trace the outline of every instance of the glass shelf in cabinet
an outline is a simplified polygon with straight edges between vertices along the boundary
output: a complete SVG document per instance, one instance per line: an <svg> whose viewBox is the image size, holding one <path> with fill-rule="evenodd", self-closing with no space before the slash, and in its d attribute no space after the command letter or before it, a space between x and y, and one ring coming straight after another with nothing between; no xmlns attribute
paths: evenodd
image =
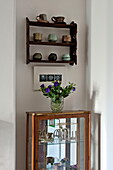
<svg viewBox="0 0 113 170"><path fill-rule="evenodd" d="M61 140L63 141L59 140L55 140L51 142L52 141L43 140L41 141L39 141L39 145L45 144L50 145L54 145L63 144L67 144L76 143L80 142L80 143L85 141L83 140Z"/></svg>

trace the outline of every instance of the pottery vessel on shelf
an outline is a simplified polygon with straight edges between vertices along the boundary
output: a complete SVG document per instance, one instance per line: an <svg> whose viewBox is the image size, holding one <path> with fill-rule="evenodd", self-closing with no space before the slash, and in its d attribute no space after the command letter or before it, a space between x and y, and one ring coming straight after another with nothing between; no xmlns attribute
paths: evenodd
<svg viewBox="0 0 113 170"><path fill-rule="evenodd" d="M70 59L71 59L69 54L66 54L62 55L61 59L64 61L70 61Z"/></svg>
<svg viewBox="0 0 113 170"><path fill-rule="evenodd" d="M63 35L62 38L62 42L71 42L71 35Z"/></svg>
<svg viewBox="0 0 113 170"><path fill-rule="evenodd" d="M57 37L56 34L49 34L48 37L48 41L51 42L56 42L57 41Z"/></svg>
<svg viewBox="0 0 113 170"><path fill-rule="evenodd" d="M51 61L56 61L57 60L57 56L56 53L52 53L48 56L48 60Z"/></svg>
<svg viewBox="0 0 113 170"><path fill-rule="evenodd" d="M36 19L38 22L42 22L47 23L48 22L47 19L47 15L45 14L41 14L37 16L36 15Z"/></svg>
<svg viewBox="0 0 113 170"><path fill-rule="evenodd" d="M55 17L54 15L51 19L53 22L58 23L63 23L65 18L66 17L60 16Z"/></svg>
<svg viewBox="0 0 113 170"><path fill-rule="evenodd" d="M42 33L34 33L33 36L34 41L42 41Z"/></svg>
<svg viewBox="0 0 113 170"><path fill-rule="evenodd" d="M42 54L40 53L35 53L33 56L33 60L41 60L42 58Z"/></svg>

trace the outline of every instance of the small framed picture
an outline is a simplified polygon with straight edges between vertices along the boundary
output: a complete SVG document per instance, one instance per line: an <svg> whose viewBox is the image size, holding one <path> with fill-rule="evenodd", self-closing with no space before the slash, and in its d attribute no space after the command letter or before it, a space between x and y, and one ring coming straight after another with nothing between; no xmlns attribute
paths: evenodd
<svg viewBox="0 0 113 170"><path fill-rule="evenodd" d="M56 74L54 77L54 79L58 81L58 80L61 81L62 81L62 75L60 74Z"/></svg>
<svg viewBox="0 0 113 170"><path fill-rule="evenodd" d="M40 74L39 77L39 81L42 82L46 82L47 77L46 79L47 76L44 74Z"/></svg>
<svg viewBox="0 0 113 170"><path fill-rule="evenodd" d="M49 82L54 81L54 74L48 74L47 77L47 81L51 81Z"/></svg>
<svg viewBox="0 0 113 170"><path fill-rule="evenodd" d="M49 126L54 127L55 127L55 119L51 119L50 121L49 119Z"/></svg>

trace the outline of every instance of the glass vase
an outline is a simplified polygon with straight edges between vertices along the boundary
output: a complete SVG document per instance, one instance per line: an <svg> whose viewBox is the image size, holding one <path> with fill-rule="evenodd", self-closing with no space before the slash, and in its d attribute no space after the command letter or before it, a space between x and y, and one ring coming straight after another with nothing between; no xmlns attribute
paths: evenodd
<svg viewBox="0 0 113 170"><path fill-rule="evenodd" d="M64 98L62 97L56 100L51 99L51 108L52 112L62 112L64 105Z"/></svg>

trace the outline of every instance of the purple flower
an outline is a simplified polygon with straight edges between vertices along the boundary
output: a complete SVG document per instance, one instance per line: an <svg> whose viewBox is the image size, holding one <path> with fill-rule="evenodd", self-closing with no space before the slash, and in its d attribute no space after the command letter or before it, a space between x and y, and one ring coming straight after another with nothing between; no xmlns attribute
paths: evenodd
<svg viewBox="0 0 113 170"><path fill-rule="evenodd" d="M50 85L47 87L51 89L52 85Z"/></svg>
<svg viewBox="0 0 113 170"><path fill-rule="evenodd" d="M72 165L73 168L77 168L77 165Z"/></svg>
<svg viewBox="0 0 113 170"><path fill-rule="evenodd" d="M39 87L44 88L44 84L43 84Z"/></svg>
<svg viewBox="0 0 113 170"><path fill-rule="evenodd" d="M45 90L47 94L48 93L50 92L50 88L46 88Z"/></svg>
<svg viewBox="0 0 113 170"><path fill-rule="evenodd" d="M74 86L72 90L73 91L75 91L76 90Z"/></svg>
<svg viewBox="0 0 113 170"><path fill-rule="evenodd" d="M54 85L55 87L59 85L60 84L56 81L55 83L54 81Z"/></svg>

